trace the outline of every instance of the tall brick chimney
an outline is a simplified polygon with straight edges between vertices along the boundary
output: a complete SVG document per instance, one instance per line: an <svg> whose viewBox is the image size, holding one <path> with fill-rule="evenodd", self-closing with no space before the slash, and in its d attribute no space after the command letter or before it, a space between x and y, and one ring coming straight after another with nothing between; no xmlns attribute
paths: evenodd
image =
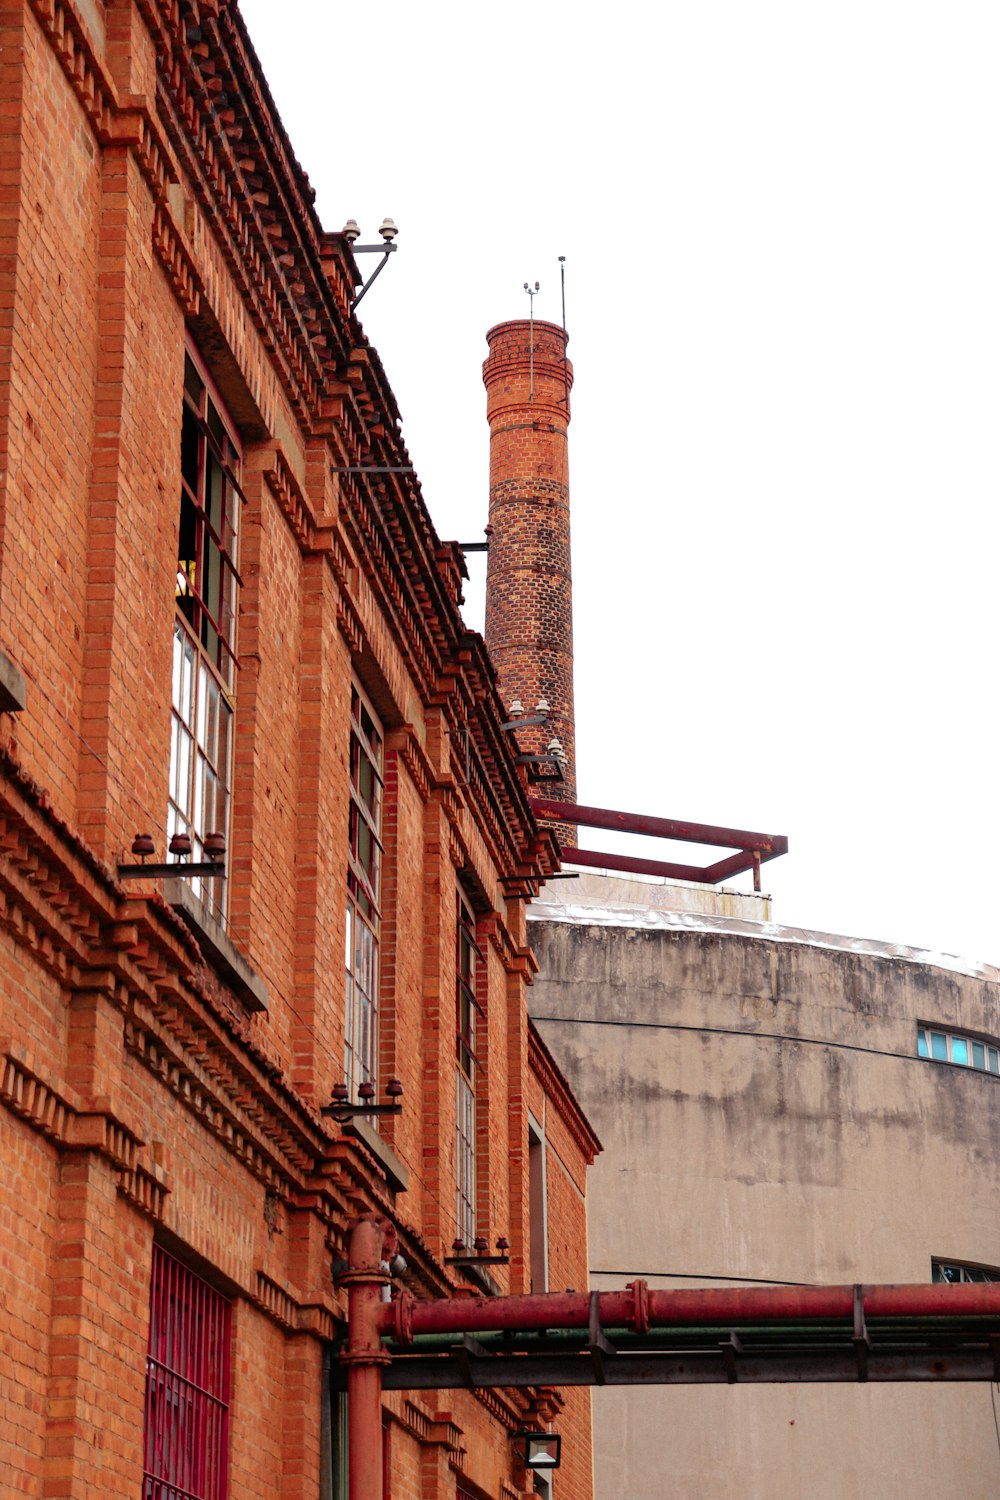
<svg viewBox="0 0 1000 1500"><path fill-rule="evenodd" d="M544 750L554 737L560 741L566 756L564 782L537 788L541 794L568 801L576 801L571 560L567 437L572 368L565 359L566 336L562 328L549 322L524 320L501 323L488 332L489 353L483 369L491 443L489 520L492 530L488 562L485 637L499 674L501 695L506 705L519 698L530 716L540 698L550 705L549 721L543 730L523 731L518 740L527 751Z"/></svg>

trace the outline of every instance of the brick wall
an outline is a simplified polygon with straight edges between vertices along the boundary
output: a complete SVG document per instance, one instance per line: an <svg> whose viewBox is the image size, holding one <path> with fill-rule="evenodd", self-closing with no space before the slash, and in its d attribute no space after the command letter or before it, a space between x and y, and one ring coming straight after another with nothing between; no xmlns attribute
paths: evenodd
<svg viewBox="0 0 1000 1500"><path fill-rule="evenodd" d="M62 1500L140 1493L151 1255L156 1241L233 1300L230 1495L312 1500L321 1492L321 1363L346 1309L330 1274L357 1214L377 1210L395 1219L417 1297L468 1294L470 1280L444 1263L455 1235L456 897L460 887L474 904L482 954L476 1231L511 1239L510 1266L496 1268L501 1291L526 1287L528 1038L524 902L552 866L500 724L504 714L482 644L462 624L418 487L335 475L348 465L406 464L385 372L348 309L355 273L346 243L322 232L232 5L202 3L197 27L166 0L26 0L0 15L4 96L0 196L0 646L27 678L27 709L0 720L0 1300L12 1317L0 1335L14 1379L0 1394L0 1442L16 1493ZM227 963L166 903L159 879L118 880L135 832L150 831L163 858L171 755L171 645L175 611L185 339L198 351L242 443L240 578L226 941L268 1000L256 1011ZM386 739L378 1087L399 1076L405 1105L368 1148L319 1113L343 1074L351 680L370 699ZM390 1397L393 1495L453 1494L457 1473L486 1497L512 1493L509 1433L523 1421L531 1396L427 1393ZM584 1151L568 1137L559 1147L581 1182Z"/></svg>

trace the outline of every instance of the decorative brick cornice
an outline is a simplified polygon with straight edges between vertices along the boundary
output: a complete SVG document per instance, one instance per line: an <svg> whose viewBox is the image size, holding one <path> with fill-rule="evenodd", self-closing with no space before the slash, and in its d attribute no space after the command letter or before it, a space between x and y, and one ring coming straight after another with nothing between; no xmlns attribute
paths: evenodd
<svg viewBox="0 0 1000 1500"><path fill-rule="evenodd" d="M558 1114L589 1165L604 1148L576 1100L568 1083L530 1018L528 1028L528 1064L541 1083L547 1098Z"/></svg>
<svg viewBox="0 0 1000 1500"><path fill-rule="evenodd" d="M153 246L186 316L196 317L200 309L203 284L198 270L168 212L157 204L153 219Z"/></svg>
<svg viewBox="0 0 1000 1500"><path fill-rule="evenodd" d="M125 1125L108 1111L81 1110L44 1080L33 1066L15 1051L11 1043L0 1042L0 1099L6 1107L63 1152L92 1152L108 1161L117 1174L118 1191L150 1218L162 1219L164 1202L170 1187L164 1173L142 1161L144 1143Z"/></svg>
<svg viewBox="0 0 1000 1500"><path fill-rule="evenodd" d="M280 445L275 445L272 453L270 466L264 469L264 477L273 496L303 552L311 550L315 546L316 532L316 522L305 495Z"/></svg>
<svg viewBox="0 0 1000 1500"><path fill-rule="evenodd" d="M287 1331L308 1332L326 1341L332 1339L335 1329L335 1321L332 1311L324 1305L303 1303L279 1285L262 1271L257 1270L254 1286L249 1299L277 1324Z"/></svg>
<svg viewBox="0 0 1000 1500"><path fill-rule="evenodd" d="M168 186L179 178L164 137L144 100L119 99L113 83L97 55L85 25L70 0L31 0L32 8L101 146L127 148L133 155L154 199L152 245L186 314L193 317L199 311L201 288L200 277L171 219L167 198Z"/></svg>
<svg viewBox="0 0 1000 1500"><path fill-rule="evenodd" d="M506 973L519 975L529 983L538 969L537 959L530 948L516 945L503 918L499 912L491 912L479 919L477 931L484 940L488 941L500 958Z"/></svg>
<svg viewBox="0 0 1000 1500"><path fill-rule="evenodd" d="M96 55L89 34L74 5L67 0L31 0L32 10L51 45L73 90L98 138L103 141L110 139L111 125L117 106L114 86Z"/></svg>
<svg viewBox="0 0 1000 1500"><path fill-rule="evenodd" d="M433 778L433 768L415 729L412 724L405 724L390 732L386 741L386 750L396 752L405 767L422 802L426 804L431 797Z"/></svg>
<svg viewBox="0 0 1000 1500"><path fill-rule="evenodd" d="M464 1430L454 1419L450 1412L437 1412L432 1415L424 1410L411 1398L403 1399L401 1411L389 1410L387 1415L414 1438L422 1446L438 1446L447 1451L452 1467L461 1471L464 1467L466 1452L463 1442Z"/></svg>
<svg viewBox="0 0 1000 1500"><path fill-rule="evenodd" d="M314 217L312 191L293 156L235 8L169 0L137 0L156 49L159 79L158 107L167 132L213 234L267 344L294 410L310 431L322 420L327 380L346 347L346 305L341 305L330 277L331 262L339 258Z"/></svg>

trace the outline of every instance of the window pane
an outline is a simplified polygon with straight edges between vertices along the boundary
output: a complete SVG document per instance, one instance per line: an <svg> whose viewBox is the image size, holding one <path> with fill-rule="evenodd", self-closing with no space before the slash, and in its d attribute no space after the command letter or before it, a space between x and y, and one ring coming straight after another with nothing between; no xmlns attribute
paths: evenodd
<svg viewBox="0 0 1000 1500"><path fill-rule="evenodd" d="M941 1060L948 1060L948 1051L947 1038L943 1033L931 1032L931 1055L934 1059Z"/></svg>
<svg viewBox="0 0 1000 1500"><path fill-rule="evenodd" d="M990 1047L988 1050L988 1061L989 1071L995 1074L1000 1073L1000 1055L996 1049Z"/></svg>
<svg viewBox="0 0 1000 1500"><path fill-rule="evenodd" d="M978 1069L985 1070L986 1066L985 1049L984 1045L981 1043L972 1042L973 1066Z"/></svg>
<svg viewBox="0 0 1000 1500"><path fill-rule="evenodd" d="M968 1065L969 1059L968 1044L965 1038L951 1037L951 1061L959 1064Z"/></svg>
<svg viewBox="0 0 1000 1500"><path fill-rule="evenodd" d="M927 1058L930 1055L927 1042L926 1034L923 1028L918 1028L918 1056Z"/></svg>

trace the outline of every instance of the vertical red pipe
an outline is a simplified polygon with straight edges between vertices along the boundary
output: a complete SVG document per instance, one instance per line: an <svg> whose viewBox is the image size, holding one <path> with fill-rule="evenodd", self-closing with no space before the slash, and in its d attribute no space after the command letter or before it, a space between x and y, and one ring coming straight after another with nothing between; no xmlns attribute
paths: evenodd
<svg viewBox="0 0 1000 1500"><path fill-rule="evenodd" d="M351 1230L348 1247L348 1270L339 1280L348 1288L348 1349L341 1359L348 1367L348 1460L349 1500L383 1500L382 1451L382 1389L381 1366L390 1360L382 1346L380 1328L384 1289L391 1279L385 1264L396 1254L396 1234L388 1220L373 1215L357 1221Z"/></svg>

